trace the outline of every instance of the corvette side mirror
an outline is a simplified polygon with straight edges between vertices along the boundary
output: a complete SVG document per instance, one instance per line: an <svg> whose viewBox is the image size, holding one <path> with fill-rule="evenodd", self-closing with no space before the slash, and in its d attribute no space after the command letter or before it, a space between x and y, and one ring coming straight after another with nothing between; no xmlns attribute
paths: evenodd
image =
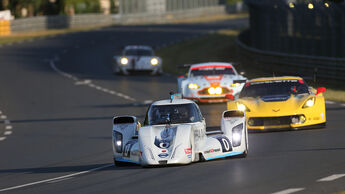
<svg viewBox="0 0 345 194"><path fill-rule="evenodd" d="M317 88L316 96L317 95L326 91L326 88L324 87L321 87Z"/></svg>
<svg viewBox="0 0 345 194"><path fill-rule="evenodd" d="M234 96L231 94L227 94L226 93L225 98L229 100L234 100Z"/></svg>

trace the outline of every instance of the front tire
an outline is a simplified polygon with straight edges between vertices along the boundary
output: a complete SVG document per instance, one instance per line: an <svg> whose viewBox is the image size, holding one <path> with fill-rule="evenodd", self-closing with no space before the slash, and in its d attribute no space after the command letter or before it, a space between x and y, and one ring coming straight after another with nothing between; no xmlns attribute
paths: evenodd
<svg viewBox="0 0 345 194"><path fill-rule="evenodd" d="M118 167L126 166L126 163L124 162L117 161L114 159L113 158L114 165Z"/></svg>

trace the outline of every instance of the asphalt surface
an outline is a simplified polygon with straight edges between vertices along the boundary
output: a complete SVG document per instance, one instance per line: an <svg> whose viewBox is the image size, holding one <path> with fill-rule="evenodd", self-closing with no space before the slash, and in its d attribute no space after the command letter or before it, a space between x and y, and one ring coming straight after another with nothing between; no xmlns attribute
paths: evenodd
<svg viewBox="0 0 345 194"><path fill-rule="evenodd" d="M278 192L284 193L331 193L345 191L345 131L344 124L345 106L339 103L327 104L327 127L323 129L266 133L254 133L249 135L249 156L243 159L225 159L188 165L162 168L142 168L138 166L114 167L112 163L111 137L112 121L113 115L137 115L142 121L148 104L152 101L168 97L169 92L176 89L176 77L167 75L152 77L147 75L127 76L116 76L112 74L111 67L112 56L120 51L121 46L129 44L147 44L158 47L207 33L213 30L224 28L235 28L247 26L247 19L204 24L133 26L111 27L93 31L77 33L0 47L0 192L11 193L168 193L270 193ZM225 104L200 105L209 127L219 126L221 112L226 109Z"/></svg>

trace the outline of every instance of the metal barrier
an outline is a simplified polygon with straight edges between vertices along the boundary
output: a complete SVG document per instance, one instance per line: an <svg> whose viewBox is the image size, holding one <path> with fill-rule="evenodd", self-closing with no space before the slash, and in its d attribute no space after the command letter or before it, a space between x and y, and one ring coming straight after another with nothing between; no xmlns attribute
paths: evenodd
<svg viewBox="0 0 345 194"><path fill-rule="evenodd" d="M12 20L11 23L11 28L12 32L16 32L39 31L49 29L57 29L87 26L119 24L144 23L168 23L176 19L182 19L207 15L214 15L225 14L225 5L219 5L218 0L120 0L120 4L119 9L120 13L115 15L91 14L83 14L71 16L42 16Z"/></svg>
<svg viewBox="0 0 345 194"><path fill-rule="evenodd" d="M267 51L248 46L243 40L247 40L250 34L248 30L243 32L237 37L236 42L239 47L239 55L241 55L243 59L245 59L244 63L249 65L253 68L260 69L272 74L273 75L297 75L303 77L312 79L316 81L320 79L328 82L333 83L343 84L343 81L345 81L345 58L320 57L316 56L303 55L291 54L279 52Z"/></svg>
<svg viewBox="0 0 345 194"><path fill-rule="evenodd" d="M345 3L333 3L321 0L296 1L288 0L277 0L273 1L269 0L246 0L250 14L250 41L249 45L255 48L268 51L275 51L294 54L333 57L345 57Z"/></svg>
<svg viewBox="0 0 345 194"><path fill-rule="evenodd" d="M313 0L307 1L278 0L274 1L268 0L245 0L249 8L250 18L250 29L240 34L237 41L241 54L258 68L265 69L270 72L289 74L318 78L335 82L345 80L345 3L333 3L326 1Z"/></svg>

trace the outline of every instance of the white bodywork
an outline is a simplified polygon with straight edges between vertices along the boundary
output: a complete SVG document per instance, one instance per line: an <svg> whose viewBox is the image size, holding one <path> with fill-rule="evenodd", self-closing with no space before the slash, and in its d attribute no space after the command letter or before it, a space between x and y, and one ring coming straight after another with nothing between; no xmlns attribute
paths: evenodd
<svg viewBox="0 0 345 194"><path fill-rule="evenodd" d="M113 133L112 144L113 142L114 160L115 164L122 162L126 162L140 164L144 166L159 165L186 164L203 160L209 160L237 155L246 156L248 148L248 134L245 122L245 113L237 110L231 110L223 112L221 123L221 130L213 132L207 133L204 119L198 122L178 124L149 125L140 127L137 134L138 123L135 116L122 116L114 118ZM184 99L173 100L172 104L187 103L192 103L197 106L194 102ZM153 103L156 105L170 103L170 99ZM114 133L121 133L122 137L121 144L119 139Z"/></svg>
<svg viewBox="0 0 345 194"><path fill-rule="evenodd" d="M226 102L227 100L225 97L226 94L231 94L234 96L238 95L242 89L247 79L238 73L232 64L229 63L212 62L208 63L204 63L192 65L189 69L187 76L182 76L178 78L178 92L182 94L184 98L190 99L199 102ZM208 76L193 76L190 72L194 69L199 69L211 67L218 67L216 66L223 67L231 67L233 70L233 74L224 74ZM218 87L222 88L222 94L209 94L208 89L212 87ZM189 88L190 84L196 84L199 88Z"/></svg>
<svg viewBox="0 0 345 194"><path fill-rule="evenodd" d="M113 69L114 73L121 73L127 75L128 75L130 71L149 71L153 74L161 74L162 72L162 60L160 57L154 56L154 52L152 48L148 46L126 46L123 51L122 56L114 56L113 59ZM146 51L151 54L143 55L128 55L126 54L128 50L142 50ZM124 61L128 63L123 63L122 60L126 60ZM155 63L152 63L152 60L155 60Z"/></svg>

